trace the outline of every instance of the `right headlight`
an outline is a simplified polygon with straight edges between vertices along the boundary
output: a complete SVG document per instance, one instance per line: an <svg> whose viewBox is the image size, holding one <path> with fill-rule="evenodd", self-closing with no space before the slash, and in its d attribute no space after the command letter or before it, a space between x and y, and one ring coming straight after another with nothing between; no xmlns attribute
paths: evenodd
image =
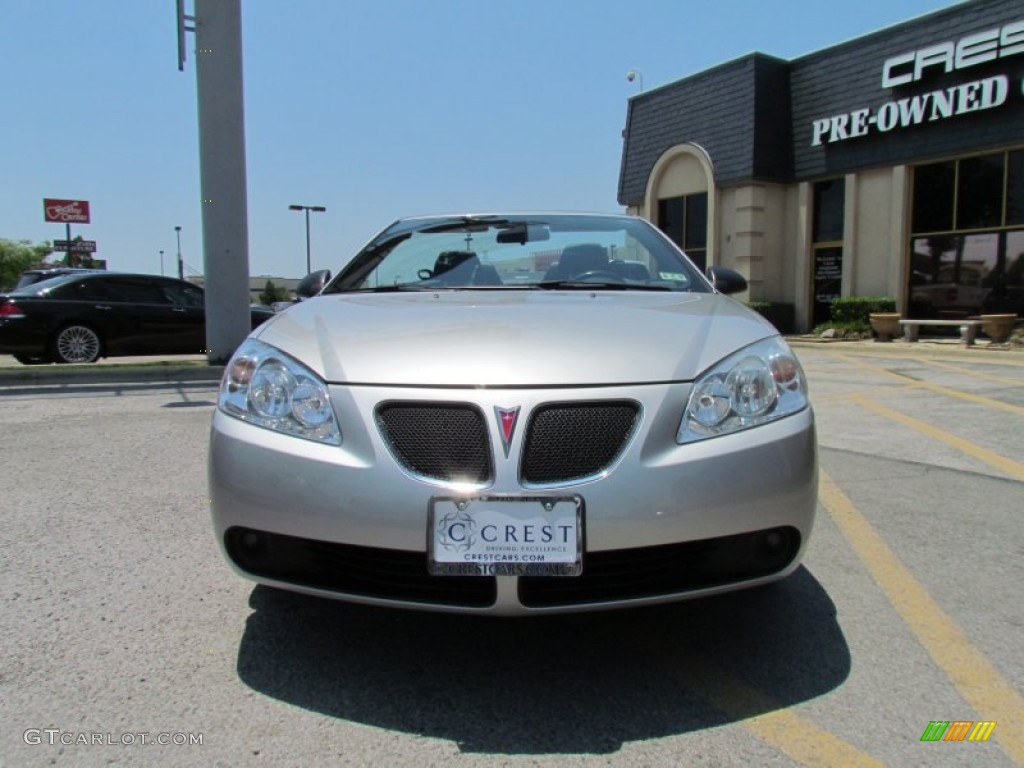
<svg viewBox="0 0 1024 768"><path fill-rule="evenodd" d="M739 350L704 373L694 382L688 403L677 433L677 442L681 444L702 440L765 424L803 410L808 404L806 379L798 361L786 343L779 337L773 337Z"/></svg>
<svg viewBox="0 0 1024 768"><path fill-rule="evenodd" d="M336 445L341 444L341 432L331 404L326 384L318 375L291 357L260 341L248 339L239 347L226 367L218 399L220 410L231 416L267 429L318 442Z"/></svg>

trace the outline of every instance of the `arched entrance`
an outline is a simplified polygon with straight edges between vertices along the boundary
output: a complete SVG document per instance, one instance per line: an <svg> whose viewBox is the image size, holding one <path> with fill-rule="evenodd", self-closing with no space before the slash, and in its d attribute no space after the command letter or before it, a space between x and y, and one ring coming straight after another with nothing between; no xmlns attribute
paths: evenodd
<svg viewBox="0 0 1024 768"><path fill-rule="evenodd" d="M702 270L708 265L716 263L715 240L713 236L716 207L716 198L712 164L707 152L697 144L685 143L674 146L662 154L656 162L649 177L645 195L645 210L647 217L685 251Z"/></svg>

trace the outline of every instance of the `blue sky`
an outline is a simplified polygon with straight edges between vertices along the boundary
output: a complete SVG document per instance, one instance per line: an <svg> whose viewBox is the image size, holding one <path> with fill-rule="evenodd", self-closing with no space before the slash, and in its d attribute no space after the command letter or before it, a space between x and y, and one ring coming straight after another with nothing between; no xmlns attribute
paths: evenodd
<svg viewBox="0 0 1024 768"><path fill-rule="evenodd" d="M640 70L647 91L755 50L791 59L954 4L937 0L864 0L829 3L818 0L649 0L633 3L598 0L243 0L243 19L250 274L297 277L306 271L304 215L286 209L290 203L327 206L327 212L311 214L313 266L337 269L376 232L400 216L461 210L536 209L621 211L616 196L627 100L640 86L625 79L628 69ZM184 72L177 72L173 0L1 0L4 63L0 70L0 238L40 241L64 238L64 226L43 222L43 197L90 200L92 224L74 226L73 233L95 241L111 269L159 273L161 248L168 275L174 270L176 224L182 226L182 255L191 272L203 271L193 38L188 36L189 59Z"/></svg>

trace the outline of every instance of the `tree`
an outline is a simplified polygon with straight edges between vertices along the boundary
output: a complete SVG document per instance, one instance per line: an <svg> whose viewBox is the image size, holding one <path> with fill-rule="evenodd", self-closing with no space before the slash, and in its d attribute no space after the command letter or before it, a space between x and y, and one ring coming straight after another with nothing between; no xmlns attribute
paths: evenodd
<svg viewBox="0 0 1024 768"><path fill-rule="evenodd" d="M0 238L0 289L8 289L13 287L21 273L29 269L48 266L45 259L53 252L51 246L45 243L33 244L27 240L20 240L16 241Z"/></svg>
<svg viewBox="0 0 1024 768"><path fill-rule="evenodd" d="M263 290L259 295L259 299L261 303L267 306L271 306L274 302L281 301L287 301L289 298L288 289L276 286L272 281L268 279Z"/></svg>

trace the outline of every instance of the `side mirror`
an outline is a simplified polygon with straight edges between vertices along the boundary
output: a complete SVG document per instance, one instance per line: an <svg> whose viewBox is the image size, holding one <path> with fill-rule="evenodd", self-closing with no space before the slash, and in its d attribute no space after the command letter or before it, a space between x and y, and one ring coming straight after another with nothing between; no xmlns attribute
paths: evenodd
<svg viewBox="0 0 1024 768"><path fill-rule="evenodd" d="M326 269L316 271L309 274L300 280L296 288L296 293L301 299L310 298L319 294L330 279L331 277L331 271Z"/></svg>
<svg viewBox="0 0 1024 768"><path fill-rule="evenodd" d="M739 293L747 289L748 285L746 280L742 275L735 271L727 268L716 266L709 266L706 271L707 276L714 286L720 293L727 294Z"/></svg>

